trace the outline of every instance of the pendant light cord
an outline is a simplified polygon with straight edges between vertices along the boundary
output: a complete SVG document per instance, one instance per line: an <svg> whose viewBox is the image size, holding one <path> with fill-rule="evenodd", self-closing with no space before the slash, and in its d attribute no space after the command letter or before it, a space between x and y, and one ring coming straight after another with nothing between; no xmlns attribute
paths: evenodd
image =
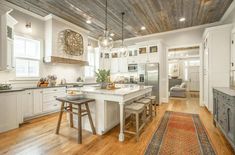
<svg viewBox="0 0 235 155"><path fill-rule="evenodd" d="M122 47L124 43L124 32L123 34L124 30L124 17L125 13L123 11L122 14Z"/></svg>
<svg viewBox="0 0 235 155"><path fill-rule="evenodd" d="M106 4L105 17L106 15L105 22L105 31L107 31L107 10L108 12L107 7L108 3L107 0L106 0Z"/></svg>

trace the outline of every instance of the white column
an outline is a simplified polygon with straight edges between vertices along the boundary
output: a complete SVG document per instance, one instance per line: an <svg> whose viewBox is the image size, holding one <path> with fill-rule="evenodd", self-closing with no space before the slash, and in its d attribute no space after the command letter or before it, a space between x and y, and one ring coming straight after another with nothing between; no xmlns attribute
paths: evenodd
<svg viewBox="0 0 235 155"><path fill-rule="evenodd" d="M124 102L119 102L120 112L120 130L119 137L119 141L123 142L124 140Z"/></svg>

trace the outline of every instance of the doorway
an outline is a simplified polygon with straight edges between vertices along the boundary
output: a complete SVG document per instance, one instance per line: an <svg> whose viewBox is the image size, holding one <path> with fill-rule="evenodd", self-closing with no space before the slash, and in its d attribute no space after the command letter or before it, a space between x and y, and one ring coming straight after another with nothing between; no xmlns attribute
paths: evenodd
<svg viewBox="0 0 235 155"><path fill-rule="evenodd" d="M200 95L200 83L201 85L200 76L201 63L200 58L200 46L188 46L184 47L168 48L168 59L167 57L168 64L168 79L169 99L191 100L195 100L195 99L199 101Z"/></svg>

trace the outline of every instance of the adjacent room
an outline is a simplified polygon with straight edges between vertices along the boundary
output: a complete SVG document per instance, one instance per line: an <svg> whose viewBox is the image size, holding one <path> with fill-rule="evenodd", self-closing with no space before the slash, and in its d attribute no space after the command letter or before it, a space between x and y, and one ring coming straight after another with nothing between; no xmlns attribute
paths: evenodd
<svg viewBox="0 0 235 155"><path fill-rule="evenodd" d="M82 0L0 0L0 155L184 155L188 154L199 155L235 155L235 150L235 35L235 0Z"/></svg>

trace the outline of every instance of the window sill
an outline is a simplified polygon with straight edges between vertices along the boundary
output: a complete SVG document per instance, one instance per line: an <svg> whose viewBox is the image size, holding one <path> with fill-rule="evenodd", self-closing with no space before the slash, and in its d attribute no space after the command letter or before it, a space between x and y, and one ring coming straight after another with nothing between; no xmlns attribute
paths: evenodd
<svg viewBox="0 0 235 155"><path fill-rule="evenodd" d="M20 77L16 78L13 80L9 80L12 81L37 81L41 79L38 77L25 77L19 78Z"/></svg>

